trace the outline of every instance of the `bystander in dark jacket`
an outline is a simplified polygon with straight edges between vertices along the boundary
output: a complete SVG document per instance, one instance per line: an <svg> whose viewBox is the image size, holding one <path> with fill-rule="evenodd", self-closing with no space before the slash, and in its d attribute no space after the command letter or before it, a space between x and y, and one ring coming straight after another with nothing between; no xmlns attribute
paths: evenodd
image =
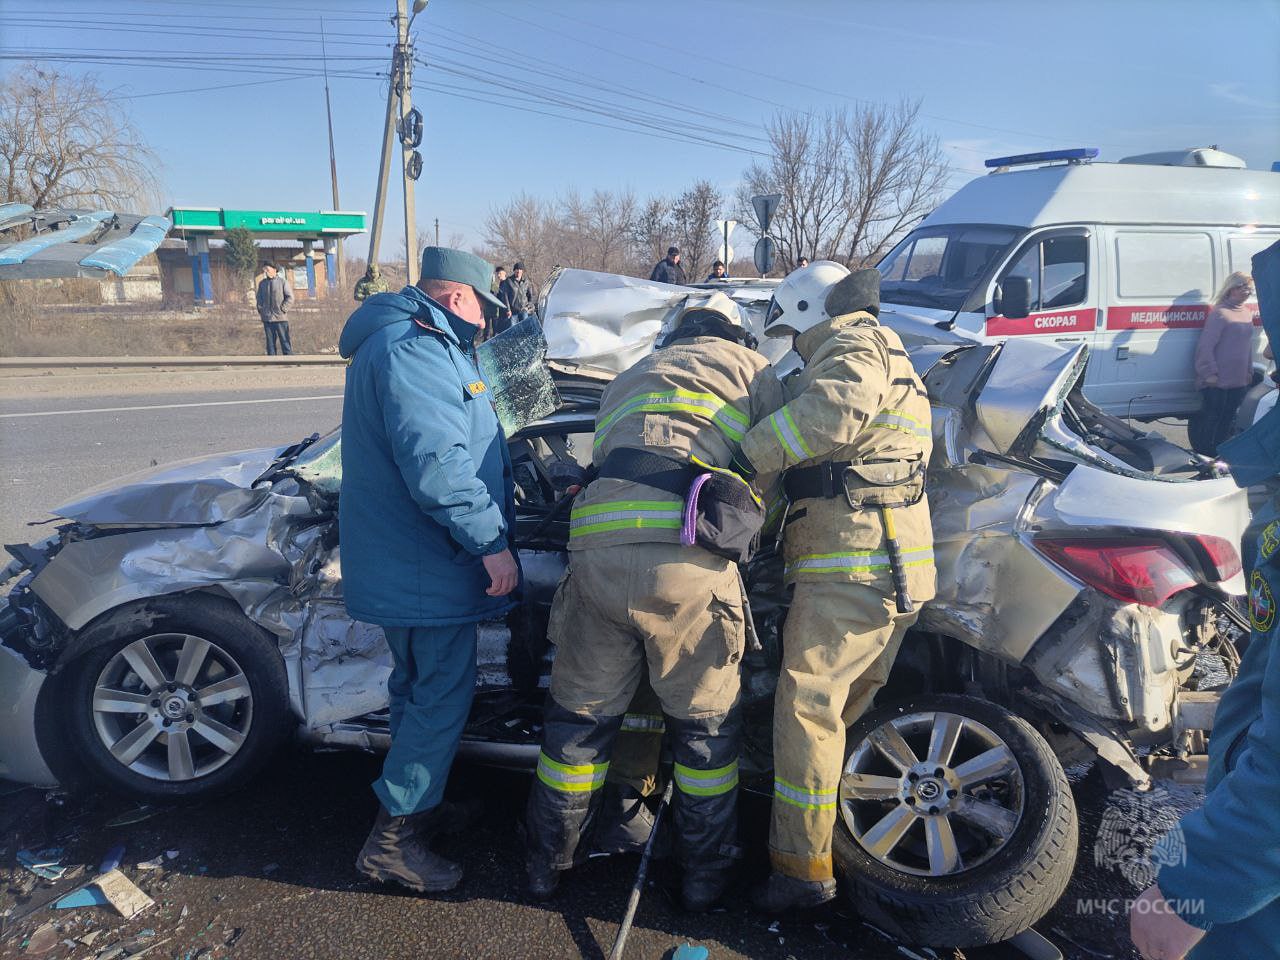
<svg viewBox="0 0 1280 960"><path fill-rule="evenodd" d="M525 272L524 264L517 262L513 267L512 275L504 280L499 286L498 298L503 304L509 315L505 318L499 318L494 325L494 333L501 332L515 322L519 322L535 314L537 291Z"/></svg>
<svg viewBox="0 0 1280 960"><path fill-rule="evenodd" d="M264 266L264 276L258 285L256 295L256 306L264 327L266 355L289 355L293 353L287 317L287 312L293 300L293 293L283 277L279 275L274 264L269 263Z"/></svg>
<svg viewBox="0 0 1280 960"><path fill-rule="evenodd" d="M680 263L680 250L673 246L668 249L666 257L655 264L649 279L653 281L670 284L685 285L687 282L684 270Z"/></svg>

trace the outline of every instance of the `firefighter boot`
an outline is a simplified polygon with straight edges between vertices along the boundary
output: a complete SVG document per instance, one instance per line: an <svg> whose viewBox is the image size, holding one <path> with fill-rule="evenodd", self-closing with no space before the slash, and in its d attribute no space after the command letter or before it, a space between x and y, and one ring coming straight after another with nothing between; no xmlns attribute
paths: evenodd
<svg viewBox="0 0 1280 960"><path fill-rule="evenodd" d="M767 913L775 914L794 909L805 909L815 907L834 899L836 895L836 884L834 879L818 880L800 880L773 870L765 883L755 890L752 898L756 907Z"/></svg>
<svg viewBox="0 0 1280 960"><path fill-rule="evenodd" d="M421 815L393 816L381 805L373 828L357 858L356 867L360 873L375 881L397 883L418 892L431 893L452 890L462 880L462 867L430 851L417 835Z"/></svg>
<svg viewBox="0 0 1280 960"><path fill-rule="evenodd" d="M530 856L526 863L526 890L530 898L539 902L551 899L558 887L561 872L551 867L544 861Z"/></svg>
<svg viewBox="0 0 1280 960"><path fill-rule="evenodd" d="M418 838L424 845L428 845L439 836L449 837L462 835L479 820L479 810L471 805L445 800L435 807L415 815L414 829Z"/></svg>
<svg viewBox="0 0 1280 960"><path fill-rule="evenodd" d="M686 870L682 883L682 902L685 909L690 912L706 912L719 902L728 888L732 878L732 869L721 867L717 868Z"/></svg>

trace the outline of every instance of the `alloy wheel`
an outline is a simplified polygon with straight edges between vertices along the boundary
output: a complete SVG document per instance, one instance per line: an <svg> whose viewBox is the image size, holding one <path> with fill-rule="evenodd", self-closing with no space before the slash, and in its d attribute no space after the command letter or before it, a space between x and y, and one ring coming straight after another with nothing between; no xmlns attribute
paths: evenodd
<svg viewBox="0 0 1280 960"><path fill-rule="evenodd" d="M885 865L904 873L926 876L947 876L974 868L998 853L1009 842L1021 819L1025 798L1022 773L1012 749L987 726L960 714L924 710L895 717L873 729L851 750L839 787L839 808L843 821L864 851Z"/></svg>
<svg viewBox="0 0 1280 960"><path fill-rule="evenodd" d="M106 662L94 684L92 708L93 725L103 745L118 763L141 775L160 781L187 781L206 775L227 763L243 747L253 719L253 697L248 678L234 658L222 647L201 637L184 633L163 633L143 637L128 644Z"/></svg>

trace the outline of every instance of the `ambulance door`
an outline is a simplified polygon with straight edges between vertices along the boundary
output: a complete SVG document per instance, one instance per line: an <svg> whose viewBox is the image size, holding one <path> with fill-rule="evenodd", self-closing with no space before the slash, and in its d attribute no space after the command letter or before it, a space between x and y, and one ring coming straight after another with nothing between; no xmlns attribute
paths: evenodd
<svg viewBox="0 0 1280 960"><path fill-rule="evenodd" d="M1104 228L1104 239L1111 257L1104 325L1098 336L1099 371L1106 377L1093 396L1108 410L1119 415L1152 416L1185 414L1197 408L1199 401L1194 381L1194 351L1209 311L1209 303L1223 275L1212 228L1142 226Z"/></svg>
<svg viewBox="0 0 1280 960"><path fill-rule="evenodd" d="M1051 229L1030 234L998 274L987 309L986 334L990 337L1029 337L1057 343L1067 347L1083 343L1092 349L1099 316L1096 242L1091 230L1083 226ZM1004 316L1001 289L1006 280L1013 277L1025 278L1030 284L1029 311L1025 317ZM1094 375L1091 362L1086 381L1086 393Z"/></svg>

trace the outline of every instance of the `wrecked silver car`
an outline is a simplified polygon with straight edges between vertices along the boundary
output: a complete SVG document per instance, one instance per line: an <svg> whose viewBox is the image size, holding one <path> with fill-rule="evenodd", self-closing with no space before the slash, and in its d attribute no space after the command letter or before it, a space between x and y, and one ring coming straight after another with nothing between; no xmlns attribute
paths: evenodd
<svg viewBox="0 0 1280 960"><path fill-rule="evenodd" d="M1208 462L1100 412L1080 392L1087 352L1012 341L1002 345L914 342L907 344L934 406L935 452L929 475L940 589L906 642L875 708L851 729L834 847L845 889L864 917L914 943L960 946L1004 940L1041 919L1065 889L1076 857L1076 815L1063 765L1097 755L1113 775L1141 783L1154 776L1193 776L1202 762L1218 694L1238 663L1233 631L1244 583L1237 545L1248 521L1245 494ZM87 782L153 799L198 797L243 783L291 731L319 746L385 749L389 741L385 683L392 664L380 630L346 618L336 518L341 483L339 430L283 449L250 451L172 466L89 493L52 511L66 521L45 541L11 548L8 603L0 613L0 700L10 712L0 734L0 775L29 782ZM583 478L600 391L627 350L648 351L683 300L701 292L591 274L552 291L541 312L560 403L508 435L517 485L517 536L525 577L524 603L502 621L482 625L477 692L462 751L489 763L533 766L551 655L545 629L550 600L566 562L568 488ZM787 602L779 560L768 549L753 561L746 577L763 649L744 656L745 786L770 782L772 702Z"/></svg>

